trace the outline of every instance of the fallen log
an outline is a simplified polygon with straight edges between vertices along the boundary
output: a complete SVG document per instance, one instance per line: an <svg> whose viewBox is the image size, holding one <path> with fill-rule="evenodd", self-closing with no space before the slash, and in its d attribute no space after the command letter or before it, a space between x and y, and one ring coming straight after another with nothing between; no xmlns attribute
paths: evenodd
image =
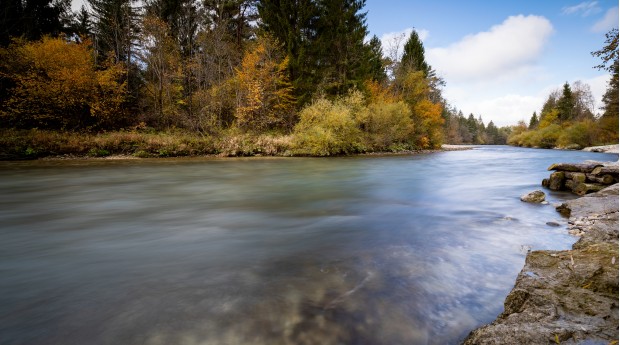
<svg viewBox="0 0 620 345"><path fill-rule="evenodd" d="M562 189L563 185L564 185L565 175L563 171L556 171L551 174L549 180L549 184L548 188L552 190L558 191Z"/></svg>
<svg viewBox="0 0 620 345"><path fill-rule="evenodd" d="M587 181L592 182L601 183L599 184L609 185L613 184L615 181L613 176L609 174L605 174L600 176L598 176L594 174L586 174ZM584 182L586 181L581 181Z"/></svg>
<svg viewBox="0 0 620 345"><path fill-rule="evenodd" d="M597 192L605 188L606 186L598 184L584 183L579 183L574 186L573 191L574 193L579 195L582 196L588 194L588 193Z"/></svg>
<svg viewBox="0 0 620 345"><path fill-rule="evenodd" d="M552 170L559 171L572 172L591 173L595 168L599 167L603 167L603 165L599 163L555 163L550 166L547 170L551 171Z"/></svg>

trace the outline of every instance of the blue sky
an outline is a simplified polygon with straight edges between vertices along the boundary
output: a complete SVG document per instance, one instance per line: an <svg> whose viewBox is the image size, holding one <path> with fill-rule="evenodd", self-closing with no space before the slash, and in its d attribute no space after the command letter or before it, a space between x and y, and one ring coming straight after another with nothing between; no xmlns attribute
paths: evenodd
<svg viewBox="0 0 620 345"><path fill-rule="evenodd" d="M415 27L424 43L427 62L446 80L444 95L452 105L462 110L466 116L470 113L481 115L486 122L492 120L497 125L512 125L523 119L528 121L534 110L538 112L549 93L567 81L571 84L579 80L589 85L595 100L594 111L599 113L600 101L608 79L606 72L591 68L600 62L589 53L603 47L606 32L613 27L618 27L618 1L536 1L514 0L490 1L442 1L366 0L367 24L371 35L376 35L382 39L385 54L389 54L399 43L398 39Z"/></svg>

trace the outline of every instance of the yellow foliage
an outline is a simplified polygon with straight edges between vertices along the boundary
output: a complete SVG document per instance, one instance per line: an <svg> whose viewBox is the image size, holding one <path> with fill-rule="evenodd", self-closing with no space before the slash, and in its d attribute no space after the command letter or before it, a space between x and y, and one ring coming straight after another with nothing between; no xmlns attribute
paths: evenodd
<svg viewBox="0 0 620 345"><path fill-rule="evenodd" d="M401 100L399 96L395 93L392 87L386 86L375 80L367 80L364 84L364 88L368 97L369 103L395 103Z"/></svg>
<svg viewBox="0 0 620 345"><path fill-rule="evenodd" d="M538 127L540 129L547 127L552 124L558 122L559 110L556 108L554 108L548 112L543 113L541 114L541 118L539 122Z"/></svg>
<svg viewBox="0 0 620 345"><path fill-rule="evenodd" d="M267 35L259 38L253 50L248 52L244 56L240 67L236 69L235 81L237 85L236 125L245 130L261 130L285 126L293 109L294 100L292 94L292 87L286 75L286 70L289 61L288 57L281 58L278 44Z"/></svg>
<svg viewBox="0 0 620 345"><path fill-rule="evenodd" d="M125 85L118 82L122 69L120 65L110 64L106 70L96 71L91 47L88 42L82 43L67 42L64 38L55 38L45 37L41 40L34 42L16 41L10 46L0 52L3 58L0 62L0 69L3 77L12 80L15 86L11 91L11 97L3 102L1 115L7 119L14 127L41 127L67 129L75 129L108 125L115 123L122 112L121 106L125 99Z"/></svg>

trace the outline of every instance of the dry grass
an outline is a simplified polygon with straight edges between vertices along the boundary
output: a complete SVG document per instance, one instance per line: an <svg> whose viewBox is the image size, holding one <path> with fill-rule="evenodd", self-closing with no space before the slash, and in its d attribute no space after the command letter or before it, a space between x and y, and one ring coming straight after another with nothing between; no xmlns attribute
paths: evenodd
<svg viewBox="0 0 620 345"><path fill-rule="evenodd" d="M207 155L238 156L271 155L289 155L289 148L292 140L290 136L279 135L228 133L220 137L206 136L195 133L176 130L163 132L120 131L95 134L70 132L60 132L41 130L21 130L5 129L0 131L0 159L6 160L19 159L31 159L54 156L103 157L110 155L130 155L143 158L150 157L198 156Z"/></svg>

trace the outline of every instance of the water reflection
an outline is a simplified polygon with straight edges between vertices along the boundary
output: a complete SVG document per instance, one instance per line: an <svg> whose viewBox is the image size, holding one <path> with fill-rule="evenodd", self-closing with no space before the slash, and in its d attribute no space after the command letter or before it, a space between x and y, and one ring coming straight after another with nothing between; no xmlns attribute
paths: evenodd
<svg viewBox="0 0 620 345"><path fill-rule="evenodd" d="M473 328L492 319L501 312L503 301L523 263L525 248L566 248L575 240L566 234L565 227L548 227L545 222L567 223L549 206L521 204L518 196L537 187L552 162L590 159L617 160L617 155L491 147L477 150L405 157L367 157L324 159L174 160L111 162L51 162L1 163L0 170L0 334L1 344L388 344L455 344ZM556 192L550 196L552 202L571 196Z"/></svg>

